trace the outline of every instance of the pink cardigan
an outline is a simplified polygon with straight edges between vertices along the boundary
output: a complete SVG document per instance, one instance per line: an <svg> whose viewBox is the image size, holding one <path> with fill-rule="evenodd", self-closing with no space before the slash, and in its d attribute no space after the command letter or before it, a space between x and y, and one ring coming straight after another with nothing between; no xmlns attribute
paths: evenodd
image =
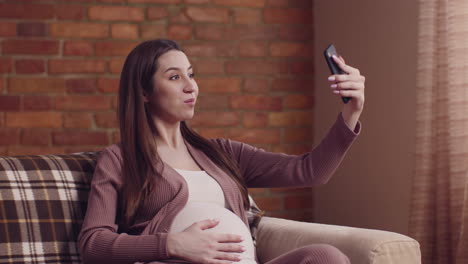
<svg viewBox="0 0 468 264"><path fill-rule="evenodd" d="M85 263L127 263L156 261L170 258L166 246L167 234L173 219L186 203L188 198L188 191L186 183L182 176L169 166L159 165L162 170L162 177L157 184L155 192L145 201L144 205L137 213L135 224L127 230L119 230L116 220L119 214L118 197L122 188L121 168L122 164L122 158L119 145L115 144L106 148L99 157L91 185L86 215L78 239L81 256ZM267 152L261 149L242 143L226 139L214 139L237 163L248 187L277 187L308 186L326 183L339 165L350 146L360 132L361 124L357 125L354 131L350 130L340 114L322 142L311 151L302 155L291 155ZM199 166L211 176L217 180L224 192L226 200L233 212L241 218L248 228L247 216L242 204L242 198L239 190L233 181L202 152L185 142L190 153Z"/></svg>

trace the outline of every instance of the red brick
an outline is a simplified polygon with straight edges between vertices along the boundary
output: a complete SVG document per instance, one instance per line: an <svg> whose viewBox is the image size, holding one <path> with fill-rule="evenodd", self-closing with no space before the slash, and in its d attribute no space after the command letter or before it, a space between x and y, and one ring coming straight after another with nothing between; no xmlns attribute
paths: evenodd
<svg viewBox="0 0 468 264"><path fill-rule="evenodd" d="M166 25L159 25L161 24L155 25L150 25L142 25L140 26L141 38L146 39L150 39L165 38L167 37L167 33Z"/></svg>
<svg viewBox="0 0 468 264"><path fill-rule="evenodd" d="M69 20L81 20L85 18L86 10L84 6L78 5L58 5L56 6L57 10L57 17L58 19Z"/></svg>
<svg viewBox="0 0 468 264"><path fill-rule="evenodd" d="M187 4L205 4L210 2L212 0L185 0L184 2Z"/></svg>
<svg viewBox="0 0 468 264"><path fill-rule="evenodd" d="M312 112L308 111L295 111L293 112L272 112L267 114L269 114L268 119L268 124L271 126L279 127L292 126L297 126L312 125L313 123L313 116Z"/></svg>
<svg viewBox="0 0 468 264"><path fill-rule="evenodd" d="M130 3L146 3L163 4L177 4L182 2L182 0L126 0Z"/></svg>
<svg viewBox="0 0 468 264"><path fill-rule="evenodd" d="M77 132L71 131L67 131L65 132L54 132L52 136L53 140L53 143L60 146L61 145L109 145L109 138L107 132L99 132L81 131Z"/></svg>
<svg viewBox="0 0 468 264"><path fill-rule="evenodd" d="M95 52L96 56L127 56L130 52L132 50L138 45L138 42L111 42L105 41L107 42L97 42L95 45Z"/></svg>
<svg viewBox="0 0 468 264"><path fill-rule="evenodd" d="M298 94L289 94L291 95L287 95L284 99L284 105L285 109L309 109L313 108L314 101L314 97L310 95Z"/></svg>
<svg viewBox="0 0 468 264"><path fill-rule="evenodd" d="M228 97L224 95L216 95L211 94L207 95L199 95L197 99L197 109L215 109L226 110L228 107Z"/></svg>
<svg viewBox="0 0 468 264"><path fill-rule="evenodd" d="M49 73L102 73L106 71L106 62L102 60L73 60L51 59L48 65Z"/></svg>
<svg viewBox="0 0 468 264"><path fill-rule="evenodd" d="M272 211L279 210L283 208L282 203L282 199L279 197L256 197L255 200L256 204L263 210L268 211Z"/></svg>
<svg viewBox="0 0 468 264"><path fill-rule="evenodd" d="M3 41L2 45L2 49L4 54L16 54L37 55L57 55L59 51L59 41L53 40L17 40L9 39Z"/></svg>
<svg viewBox="0 0 468 264"><path fill-rule="evenodd" d="M137 39L138 37L138 25L130 24L113 24L111 30L111 34L112 38L119 39Z"/></svg>
<svg viewBox="0 0 468 264"><path fill-rule="evenodd" d="M115 130L112 134L112 140L111 144L116 143L121 141L120 138L120 132L118 129L116 132Z"/></svg>
<svg viewBox="0 0 468 264"><path fill-rule="evenodd" d="M64 127L67 128L92 128L93 120L93 114L91 113L75 112L71 112L69 113L64 113Z"/></svg>
<svg viewBox="0 0 468 264"><path fill-rule="evenodd" d="M105 6L93 6L89 7L88 12L88 18L91 20L120 21L143 21L145 16L143 8L123 6L112 6L109 5Z"/></svg>
<svg viewBox="0 0 468 264"><path fill-rule="evenodd" d="M208 25L202 24L200 25L196 25L195 30L195 35L197 39L204 40L228 40L227 37L228 37L226 33L226 26L212 25Z"/></svg>
<svg viewBox="0 0 468 264"><path fill-rule="evenodd" d="M36 129L23 129L21 135L21 144L24 145L39 145L43 146L50 145L51 139L51 131L48 129L40 129L34 128Z"/></svg>
<svg viewBox="0 0 468 264"><path fill-rule="evenodd" d="M254 110L259 110L280 111L282 108L282 101L281 97L277 96L252 95L251 95L235 95L230 97L230 104L231 108L235 109Z"/></svg>
<svg viewBox="0 0 468 264"><path fill-rule="evenodd" d="M115 96L111 96L111 105L112 109L117 109L118 105L119 101L118 103L118 98L116 94Z"/></svg>
<svg viewBox="0 0 468 264"><path fill-rule="evenodd" d="M65 56L89 56L93 55L94 51L93 43L86 41L65 41L64 44L64 48L63 52Z"/></svg>
<svg viewBox="0 0 468 264"><path fill-rule="evenodd" d="M229 9L225 8L211 7L195 7L191 6L193 7L187 7L185 10L185 14L191 19L195 22L204 22L225 23L229 23L230 21Z"/></svg>
<svg viewBox="0 0 468 264"><path fill-rule="evenodd" d="M276 40L278 36L278 31L275 27L268 25L267 26L263 25L245 25L231 26L227 27L216 25L200 25L196 27L196 33L197 39L204 40L270 40Z"/></svg>
<svg viewBox="0 0 468 264"><path fill-rule="evenodd" d="M168 27L168 36L170 39L179 40L188 40L192 38L192 28L191 26L181 25L172 25Z"/></svg>
<svg viewBox="0 0 468 264"><path fill-rule="evenodd" d="M46 94L55 93L63 93L65 90L65 80L57 78L10 78L9 80L8 89L9 93L19 93L23 94L34 93L48 93Z"/></svg>
<svg viewBox="0 0 468 264"><path fill-rule="evenodd" d="M255 57L259 57L267 55L267 43L265 42L255 41L257 42L248 41L250 42L241 42L239 49L239 56Z"/></svg>
<svg viewBox="0 0 468 264"><path fill-rule="evenodd" d="M313 9L285 8L265 8L263 14L265 23L274 24L311 24L313 21Z"/></svg>
<svg viewBox="0 0 468 264"><path fill-rule="evenodd" d="M98 0L98 2L111 3L124 3L128 0Z"/></svg>
<svg viewBox="0 0 468 264"><path fill-rule="evenodd" d="M97 23L86 23L82 22L78 23L70 22L62 22L58 23L54 23L50 24L49 29L49 34L54 37L64 38L107 38L109 35L109 25L105 24Z"/></svg>
<svg viewBox="0 0 468 264"><path fill-rule="evenodd" d="M238 128L232 128L229 130L228 137L231 139L251 144L276 144L280 142L280 130L264 129L256 129L248 128L250 129Z"/></svg>
<svg viewBox="0 0 468 264"><path fill-rule="evenodd" d="M48 96L23 96L23 109L26 111L41 111L52 110L54 107L53 103L54 101L52 97Z"/></svg>
<svg viewBox="0 0 468 264"><path fill-rule="evenodd" d="M0 73L8 73L12 71L12 59L10 58L0 58Z"/></svg>
<svg viewBox="0 0 468 264"><path fill-rule="evenodd" d="M270 53L272 56L287 57L309 57L309 58L313 56L313 45L311 44L302 43L284 42L278 42L276 43L271 43L270 46Z"/></svg>
<svg viewBox="0 0 468 264"><path fill-rule="evenodd" d="M102 93L117 93L119 89L120 81L120 79L118 78L99 78L97 82L97 87L99 92L100 91Z"/></svg>
<svg viewBox="0 0 468 264"><path fill-rule="evenodd" d="M157 20L165 18L169 16L169 12L168 12L167 8L163 7L148 7L147 14L148 20Z"/></svg>
<svg viewBox="0 0 468 264"><path fill-rule="evenodd" d="M201 129L197 129L197 133L198 133L204 137L207 138L223 138L227 137L225 136L226 134L225 129L221 128L199 128Z"/></svg>
<svg viewBox="0 0 468 264"><path fill-rule="evenodd" d="M2 21L1 23L0 21L0 37L12 37L16 36L17 27L16 24L17 23L11 22Z"/></svg>
<svg viewBox="0 0 468 264"><path fill-rule="evenodd" d="M55 112L13 112L11 113L6 113L6 127L31 128L36 128L40 127L47 128L57 128L62 127L62 114Z"/></svg>
<svg viewBox="0 0 468 264"><path fill-rule="evenodd" d="M4 146L11 145L19 144L20 140L20 130L18 129L4 128L0 128L0 146Z"/></svg>
<svg viewBox="0 0 468 264"><path fill-rule="evenodd" d="M67 153L63 147L37 146L12 146L8 148L8 156L27 155L49 155L65 154Z"/></svg>
<svg viewBox="0 0 468 264"><path fill-rule="evenodd" d="M224 72L224 61L209 59L198 59L196 60L192 60L192 64L195 72L197 74L223 74Z"/></svg>
<svg viewBox="0 0 468 264"><path fill-rule="evenodd" d="M201 93L236 93L240 92L241 83L241 79L233 77L212 77L210 78L197 78L197 82Z"/></svg>
<svg viewBox="0 0 468 264"><path fill-rule="evenodd" d="M252 7L264 7L266 1L264 0L213 0L213 3L217 5L222 5L231 7L232 6Z"/></svg>
<svg viewBox="0 0 468 264"><path fill-rule="evenodd" d="M240 120L239 118L239 114L235 112L222 112L217 111L213 112L196 112L194 119L190 120L189 123L194 126L217 127L234 126L238 125Z"/></svg>
<svg viewBox="0 0 468 264"><path fill-rule="evenodd" d="M185 24L192 23L192 19L186 14L185 10L180 10L179 12L174 15L171 16L169 20L170 23L173 24L175 23L180 24Z"/></svg>
<svg viewBox="0 0 468 264"><path fill-rule="evenodd" d="M184 45L184 49L188 56L214 57L225 56L235 56L237 52L236 51L236 46L232 43L197 43L193 44L188 44Z"/></svg>
<svg viewBox="0 0 468 264"><path fill-rule="evenodd" d="M284 142L285 143L293 143L308 142L312 142L313 138L313 132L310 126L309 128L285 128L283 136Z"/></svg>
<svg viewBox="0 0 468 264"><path fill-rule="evenodd" d="M302 26L281 26L279 29L278 34L278 38L283 40L300 41L309 41L311 42L314 38L314 30L312 25L308 26L300 25ZM310 49L313 50L313 46L314 45L310 44Z"/></svg>
<svg viewBox="0 0 468 264"><path fill-rule="evenodd" d="M307 75L313 75L314 71L314 64L312 60L307 60L309 61L296 61L291 63L291 73L294 74L298 75L302 74Z"/></svg>
<svg viewBox="0 0 468 264"><path fill-rule="evenodd" d="M230 74L279 74L288 72L288 66L286 62L274 61L247 61L239 60L237 61L231 61L226 63L226 72Z"/></svg>
<svg viewBox="0 0 468 264"><path fill-rule="evenodd" d="M3 77L0 77L0 94L3 94L4 92L4 87L5 87L4 83L5 81Z"/></svg>
<svg viewBox="0 0 468 264"><path fill-rule="evenodd" d="M124 62L125 62L125 58L113 58L115 59L111 59L109 63L109 69L111 73L115 73L120 74L123 68Z"/></svg>
<svg viewBox="0 0 468 264"><path fill-rule="evenodd" d="M300 209L313 208L313 197L312 193L307 193L309 194L299 195L295 195L287 196L285 199L285 209Z"/></svg>
<svg viewBox="0 0 468 264"><path fill-rule="evenodd" d="M107 110L111 109L111 98L107 96L57 96L55 104L56 108L60 110Z"/></svg>
<svg viewBox="0 0 468 264"><path fill-rule="evenodd" d="M47 36L47 27L45 23L33 22L22 22L17 25L17 32L18 36L29 37L40 37Z"/></svg>
<svg viewBox="0 0 468 264"><path fill-rule="evenodd" d="M76 145L64 147L65 152L67 153L71 153L88 152L94 152L103 150L103 149L108 146L104 144L104 145L83 146L80 146Z"/></svg>
<svg viewBox="0 0 468 264"><path fill-rule="evenodd" d="M20 109L20 98L19 96L5 95L0 95L0 111L19 111Z"/></svg>
<svg viewBox="0 0 468 264"><path fill-rule="evenodd" d="M266 127L267 123L267 115L266 113L258 112L244 112L243 117L243 126L247 128L251 128Z"/></svg>
<svg viewBox="0 0 468 264"><path fill-rule="evenodd" d="M262 13L260 10L254 9L235 9L234 12L234 22L237 24L258 24L262 22ZM251 1L254 2L256 1Z"/></svg>
<svg viewBox="0 0 468 264"><path fill-rule="evenodd" d="M20 59L15 61L15 70L17 74L29 74L44 73L45 71L45 62L44 60L24 59Z"/></svg>
<svg viewBox="0 0 468 264"><path fill-rule="evenodd" d="M267 0L267 6L282 7L295 7L312 8L313 4L313 1L309 0Z"/></svg>
<svg viewBox="0 0 468 264"><path fill-rule="evenodd" d="M248 79L246 80L245 80L243 92L255 93L267 93L269 90L269 81L266 79Z"/></svg>
<svg viewBox="0 0 468 264"><path fill-rule="evenodd" d="M94 93L96 90L96 79L68 79L67 81L66 79L66 84L67 92L70 93Z"/></svg>
<svg viewBox="0 0 468 264"><path fill-rule="evenodd" d="M35 19L39 20L44 19L50 19L54 18L55 13L53 5L33 4L29 3L25 4L18 4L2 3L0 6L0 18L17 19Z"/></svg>
<svg viewBox="0 0 468 264"><path fill-rule="evenodd" d="M290 79L282 78L280 79L274 79L272 83L272 91L297 92L313 92L314 88L314 80L312 79Z"/></svg>
<svg viewBox="0 0 468 264"><path fill-rule="evenodd" d="M115 112L104 112L102 113L96 113L95 116L96 126L99 128L118 128L118 124L117 117Z"/></svg>

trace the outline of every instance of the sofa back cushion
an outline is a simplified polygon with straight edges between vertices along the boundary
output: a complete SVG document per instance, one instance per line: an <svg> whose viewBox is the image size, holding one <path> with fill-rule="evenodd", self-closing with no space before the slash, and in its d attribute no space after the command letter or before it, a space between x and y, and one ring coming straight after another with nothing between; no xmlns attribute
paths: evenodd
<svg viewBox="0 0 468 264"><path fill-rule="evenodd" d="M76 241L82 222L86 208L89 186L99 152L87 152L65 155L38 155L11 157L0 157L0 263L81 263Z"/></svg>

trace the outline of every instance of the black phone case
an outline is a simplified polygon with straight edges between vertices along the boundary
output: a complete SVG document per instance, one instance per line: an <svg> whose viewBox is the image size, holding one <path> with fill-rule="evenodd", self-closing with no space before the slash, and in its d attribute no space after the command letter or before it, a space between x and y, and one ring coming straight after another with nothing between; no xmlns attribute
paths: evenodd
<svg viewBox="0 0 468 264"><path fill-rule="evenodd" d="M324 52L324 56L330 70L332 74L346 74L335 62L332 57L334 55L338 56L336 49L333 44L330 44L325 50ZM348 103L351 98L349 97L342 97L342 100L345 104Z"/></svg>

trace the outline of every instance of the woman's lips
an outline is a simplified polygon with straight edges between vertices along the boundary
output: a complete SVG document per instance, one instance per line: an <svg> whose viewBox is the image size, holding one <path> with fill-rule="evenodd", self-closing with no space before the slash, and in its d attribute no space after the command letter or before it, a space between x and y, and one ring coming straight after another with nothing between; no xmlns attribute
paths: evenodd
<svg viewBox="0 0 468 264"><path fill-rule="evenodd" d="M192 99L185 100L184 103L194 103L195 101L195 99L194 98L190 98Z"/></svg>

